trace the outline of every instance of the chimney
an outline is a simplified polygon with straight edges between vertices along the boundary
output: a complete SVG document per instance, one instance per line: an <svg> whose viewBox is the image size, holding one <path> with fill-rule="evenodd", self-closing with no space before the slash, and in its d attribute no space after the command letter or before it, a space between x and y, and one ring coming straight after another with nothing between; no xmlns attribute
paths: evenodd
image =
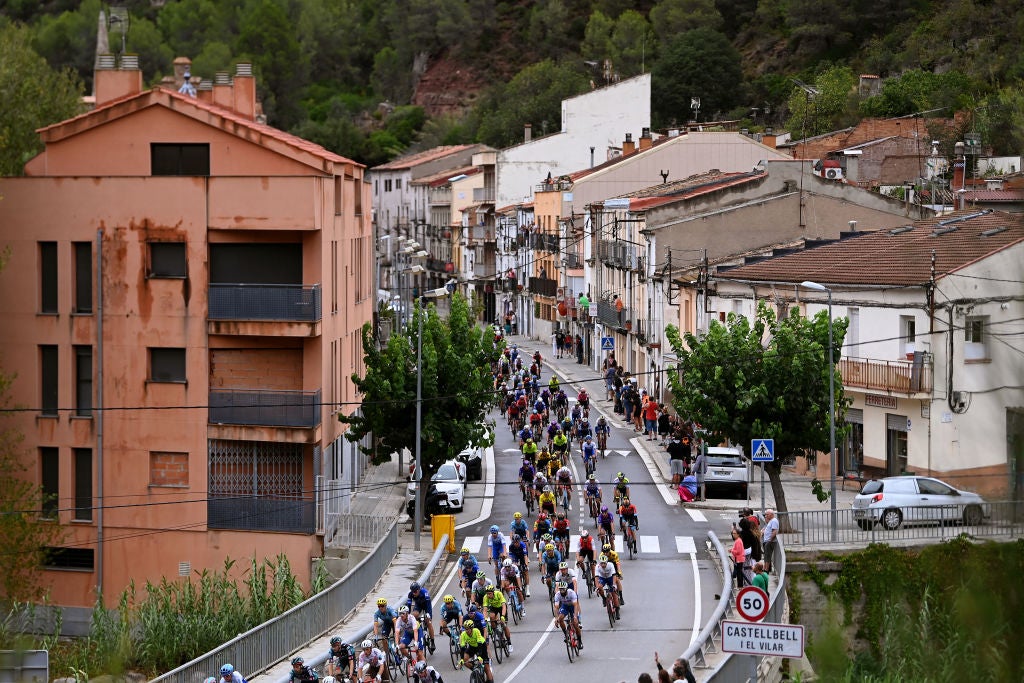
<svg viewBox="0 0 1024 683"><path fill-rule="evenodd" d="M131 95L141 93L143 88L142 76L137 55L122 55L120 61L120 68L116 67L117 57L111 54L97 55L94 77L95 104L99 106L110 101Z"/></svg>
<svg viewBox="0 0 1024 683"><path fill-rule="evenodd" d="M216 72L214 80L213 97L213 103L218 106L227 109L233 109L233 99L231 79L228 72Z"/></svg>
<svg viewBox="0 0 1024 683"><path fill-rule="evenodd" d="M643 151L652 147L653 141L649 127L643 127L639 142L639 150Z"/></svg>
<svg viewBox="0 0 1024 683"><path fill-rule="evenodd" d="M184 84L185 80L185 74L190 72L191 60L187 57L179 57L174 59L173 64L173 69L174 75L173 79L174 83L174 87L176 90Z"/></svg>
<svg viewBox="0 0 1024 683"><path fill-rule="evenodd" d="M532 124L528 123L524 123L524 142L530 142L532 139Z"/></svg>
<svg viewBox="0 0 1024 683"><path fill-rule="evenodd" d="M251 63L244 62L237 64L233 87L234 110L247 120L254 121L256 117L256 101L255 80L253 75Z"/></svg>
<svg viewBox="0 0 1024 683"><path fill-rule="evenodd" d="M761 142L765 145L774 149L777 145L777 137L772 127L769 126L764 129Z"/></svg>
<svg viewBox="0 0 1024 683"><path fill-rule="evenodd" d="M636 146L632 138L632 133L625 133L625 139L622 146L622 155L625 156L632 154L636 151Z"/></svg>
<svg viewBox="0 0 1024 683"><path fill-rule="evenodd" d="M197 99L209 103L213 104L213 83L207 79L201 79L197 87Z"/></svg>

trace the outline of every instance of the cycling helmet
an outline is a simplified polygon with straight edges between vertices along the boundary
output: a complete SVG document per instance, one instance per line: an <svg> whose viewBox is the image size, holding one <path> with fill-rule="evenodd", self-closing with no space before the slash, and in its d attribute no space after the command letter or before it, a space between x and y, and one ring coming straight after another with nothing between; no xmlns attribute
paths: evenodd
<svg viewBox="0 0 1024 683"><path fill-rule="evenodd" d="M606 554L602 553L601 553L599 557L599 562L604 563L608 561L608 558Z"/></svg>
<svg viewBox="0 0 1024 683"><path fill-rule="evenodd" d="M518 534L514 534L512 538L512 539L514 542L518 542L521 540L521 536Z"/></svg>
<svg viewBox="0 0 1024 683"><path fill-rule="evenodd" d="M588 476L588 481L596 481L596 475L592 473L589 475Z"/></svg>
<svg viewBox="0 0 1024 683"><path fill-rule="evenodd" d="M361 644L361 648L364 649L370 649L374 646L373 645L372 641L368 639L364 639Z"/></svg>
<svg viewBox="0 0 1024 683"><path fill-rule="evenodd" d="M602 548L603 551L607 552L611 550L611 545L607 543L605 543Z"/></svg>
<svg viewBox="0 0 1024 683"><path fill-rule="evenodd" d="M498 533L500 530L498 526L493 524L490 528L490 533Z"/></svg>
<svg viewBox="0 0 1024 683"><path fill-rule="evenodd" d="M487 578L485 573L481 571L476 574L476 579L482 581L486 581Z"/></svg>
<svg viewBox="0 0 1024 683"><path fill-rule="evenodd" d="M545 533L542 537L543 540L548 541L552 540L553 536L549 533Z"/></svg>
<svg viewBox="0 0 1024 683"><path fill-rule="evenodd" d="M463 627L466 631L475 627L475 622L472 618L468 618L463 621Z"/></svg>
<svg viewBox="0 0 1024 683"><path fill-rule="evenodd" d="M591 441L592 440L592 436L589 434L588 433L585 437L586 442L587 441Z"/></svg>
<svg viewBox="0 0 1024 683"><path fill-rule="evenodd" d="M408 606L404 605L399 609L399 613L403 615L408 614L410 610Z"/></svg>
<svg viewBox="0 0 1024 683"><path fill-rule="evenodd" d="M422 660L417 662L414 668L417 673L421 673L425 670L427 666L426 662Z"/></svg>
<svg viewBox="0 0 1024 683"><path fill-rule="evenodd" d="M203 683L217 683L217 679L216 678L211 676L211 677L206 678Z"/></svg>
<svg viewBox="0 0 1024 683"><path fill-rule="evenodd" d="M622 504L623 506L627 506L631 503L629 503L629 498L625 497L623 497L622 500Z"/></svg>
<svg viewBox="0 0 1024 683"><path fill-rule="evenodd" d="M541 513L540 513L538 517L538 521L543 520L547 520L547 514L543 512Z"/></svg>
<svg viewBox="0 0 1024 683"><path fill-rule="evenodd" d="M568 563L564 561L561 561L559 565L559 569L568 569Z"/></svg>
<svg viewBox="0 0 1024 683"><path fill-rule="evenodd" d="M292 666L299 665L303 665L305 660L301 657L296 657L291 660L291 662Z"/></svg>
<svg viewBox="0 0 1024 683"><path fill-rule="evenodd" d="M551 488L549 485L546 485L543 490L543 493L550 493L552 489Z"/></svg>
<svg viewBox="0 0 1024 683"><path fill-rule="evenodd" d="M463 547L459 553L463 555L467 555L471 552L470 551L468 547Z"/></svg>
<svg viewBox="0 0 1024 683"><path fill-rule="evenodd" d="M589 536L589 531L585 529L584 528L581 532L580 536L583 538L585 538Z"/></svg>
<svg viewBox="0 0 1024 683"><path fill-rule="evenodd" d="M220 670L221 676L225 676L233 674L234 670L234 666L228 663L223 665Z"/></svg>
<svg viewBox="0 0 1024 683"><path fill-rule="evenodd" d="M444 596L443 600L445 603L449 603L449 604L454 602L454 598L455 597L450 594L448 594Z"/></svg>
<svg viewBox="0 0 1024 683"><path fill-rule="evenodd" d="M471 602L468 608L467 608L469 612L474 612L479 610L477 603L473 602Z"/></svg>
<svg viewBox="0 0 1024 683"><path fill-rule="evenodd" d="M511 567L513 563L512 562L511 558L506 558L503 562L503 566L506 567Z"/></svg>
<svg viewBox="0 0 1024 683"><path fill-rule="evenodd" d="M533 443L533 439L532 437L528 437L526 440L526 443L531 444Z"/></svg>
<svg viewBox="0 0 1024 683"><path fill-rule="evenodd" d="M601 508L601 512L603 513L607 513L608 511L608 507L606 506L602 506Z"/></svg>
<svg viewBox="0 0 1024 683"><path fill-rule="evenodd" d="M520 519L522 518L522 514L521 512L517 512L515 513L514 514L514 519Z"/></svg>
<svg viewBox="0 0 1024 683"><path fill-rule="evenodd" d="M377 599L376 603L378 607L387 606L388 602L388 600L384 598L381 598Z"/></svg>
<svg viewBox="0 0 1024 683"><path fill-rule="evenodd" d="M561 512L558 512L556 516L558 520L564 520L565 518L565 514Z"/></svg>
<svg viewBox="0 0 1024 683"><path fill-rule="evenodd" d="M339 636L335 636L330 639L330 645L334 646L343 643L343 639Z"/></svg>
<svg viewBox="0 0 1024 683"><path fill-rule="evenodd" d="M557 582L557 588L562 591L564 591L568 589L568 583L564 581L561 581Z"/></svg>
<svg viewBox="0 0 1024 683"><path fill-rule="evenodd" d="M421 588L420 584L417 582L413 582L410 586L410 592L414 592L412 593L418 592Z"/></svg>
<svg viewBox="0 0 1024 683"><path fill-rule="evenodd" d="M625 478L625 476L623 472L618 472L616 476L616 478L620 479L620 480Z"/></svg>
<svg viewBox="0 0 1024 683"><path fill-rule="evenodd" d="M486 592L491 593L495 591L495 587L494 584L488 584L485 590Z"/></svg>

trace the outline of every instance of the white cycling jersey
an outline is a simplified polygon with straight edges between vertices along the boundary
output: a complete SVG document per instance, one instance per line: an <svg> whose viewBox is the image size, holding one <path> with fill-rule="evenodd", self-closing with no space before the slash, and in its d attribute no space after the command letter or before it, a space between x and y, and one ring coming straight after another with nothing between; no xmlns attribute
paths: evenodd
<svg viewBox="0 0 1024 683"><path fill-rule="evenodd" d="M616 573L615 566L612 562L608 561L603 563L599 563L594 570L597 577L608 579L613 577Z"/></svg>
<svg viewBox="0 0 1024 683"><path fill-rule="evenodd" d="M570 588L563 594L560 590L555 592L554 601L556 606L559 606L563 604L568 605L572 605L578 602L578 594L572 589Z"/></svg>
<svg viewBox="0 0 1024 683"><path fill-rule="evenodd" d="M514 564L510 566L503 566L501 570L501 578L507 580L511 580L518 579L521 573L518 567Z"/></svg>

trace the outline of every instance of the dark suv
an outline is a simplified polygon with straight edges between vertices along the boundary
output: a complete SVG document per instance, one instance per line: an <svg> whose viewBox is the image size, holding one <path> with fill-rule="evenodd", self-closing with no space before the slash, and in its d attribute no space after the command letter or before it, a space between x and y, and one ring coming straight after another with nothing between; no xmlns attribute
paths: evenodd
<svg viewBox="0 0 1024 683"><path fill-rule="evenodd" d="M466 465L467 480L480 480L482 477L482 463L481 448L475 447L468 447L458 454L457 458Z"/></svg>

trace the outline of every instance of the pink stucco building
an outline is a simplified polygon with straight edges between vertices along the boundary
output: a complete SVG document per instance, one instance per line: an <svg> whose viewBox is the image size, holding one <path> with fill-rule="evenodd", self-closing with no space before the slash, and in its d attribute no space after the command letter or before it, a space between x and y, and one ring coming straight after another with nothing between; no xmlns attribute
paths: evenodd
<svg viewBox="0 0 1024 683"><path fill-rule="evenodd" d="M288 553L293 569L308 583L312 558L323 553L317 522L317 475L331 476L322 454L343 441L336 412L352 412L359 403L349 376L362 369L360 326L372 319L374 296L369 188L362 165L257 121L254 79L247 64L191 97L169 87L144 90L138 66L128 58L97 68L94 110L40 130L46 150L26 164L26 177L0 179L0 246L10 249L10 260L0 274L0 367L14 373L13 403L34 409L16 418L35 480L55 498L42 513L66 527L67 537L42 574L55 605L90 606L99 587L111 604L132 577L138 583L221 566L226 556L241 559Z"/></svg>

